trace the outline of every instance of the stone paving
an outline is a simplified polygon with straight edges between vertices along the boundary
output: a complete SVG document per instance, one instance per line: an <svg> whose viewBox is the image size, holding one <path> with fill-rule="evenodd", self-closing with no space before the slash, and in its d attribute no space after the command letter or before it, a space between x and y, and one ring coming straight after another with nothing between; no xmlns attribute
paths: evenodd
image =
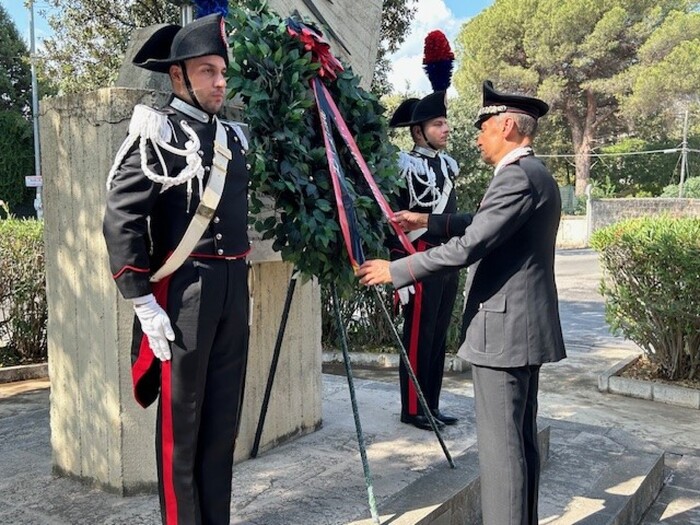
<svg viewBox="0 0 700 525"><path fill-rule="evenodd" d="M634 345L608 333L604 320L603 305L597 289L600 274L594 253L588 250L571 250L558 253L557 272L562 318L569 358L559 364L543 367L540 395L540 413L543 423L551 425L553 454L542 481L540 525L592 525L600 522L605 513L576 518L576 503L564 505L558 491L566 489L575 492L574 481L587 476L594 467L582 468L580 475L562 466L569 456L582 457L597 447L609 455L620 446L635 447L640 457L658 450L666 451L666 481L661 493L640 524L700 525L700 411L602 393L597 390L598 375L622 359L639 350ZM331 364L324 366L324 425L320 431L267 453L258 460L237 464L234 474L233 523L252 525L301 525L340 524L366 515L366 498L344 378L336 375L339 367ZM45 379L0 385L0 523L18 525L155 524L160 522L155 496L147 495L124 498L84 486L73 480L51 475L49 420L49 384ZM444 458L432 435L398 423L398 397L395 369L355 367L358 394L378 500L408 484L429 470L445 468ZM453 456L465 451L474 443L471 378L468 372L445 374L443 408L462 416L463 422L447 431L445 437ZM318 494L325 494L323 508L318 507ZM575 446L584 447L576 454Z"/></svg>

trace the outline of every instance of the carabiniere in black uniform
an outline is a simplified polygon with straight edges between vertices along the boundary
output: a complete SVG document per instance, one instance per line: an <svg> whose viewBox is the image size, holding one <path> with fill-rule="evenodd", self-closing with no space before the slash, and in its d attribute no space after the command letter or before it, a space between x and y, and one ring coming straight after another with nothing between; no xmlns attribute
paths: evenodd
<svg viewBox="0 0 700 525"><path fill-rule="evenodd" d="M416 285L403 309L404 324L403 331L403 341L412 367L430 410L436 415L440 414L439 401L444 367L447 333L458 289L458 270L450 273L426 279ZM409 235L416 250L421 251L440 245L456 235L461 235L472 218L469 214L452 215L458 211L453 182L460 171L455 160L440 151L427 147L416 145L412 151L399 153L399 166L407 187L402 189L394 206L398 209L430 214L427 229ZM444 92L437 92L420 99L408 99L396 110L390 122L392 127L411 126L441 116L446 116L446 108L444 104ZM401 421L412 422L423 412L415 389L402 362L400 368L401 400ZM392 238L388 243L392 261L408 255L396 238ZM429 428L427 422L420 428Z"/></svg>
<svg viewBox="0 0 700 525"><path fill-rule="evenodd" d="M131 359L135 397L144 408L158 399L156 446L159 486L163 524L228 524L234 444L239 425L248 349L249 319L246 254L250 251L247 233L247 189L249 180L245 137L236 123L224 123L231 159L227 165L225 186L213 218L188 259L173 274L154 284L148 280L180 242L193 216L210 175L217 124L213 116L173 95L161 110L137 106L129 129L138 128L138 119L158 123L160 137L149 137L145 145L147 169L153 174L146 176L140 146L143 134L126 150L119 153L109 179L104 229L112 274L121 293L127 299L153 293L170 318L176 339L171 345L172 359L162 362L155 358L135 318ZM183 156L193 143L193 134L199 139L200 147ZM207 31L218 35L221 17ZM175 154L162 144L178 150Z"/></svg>

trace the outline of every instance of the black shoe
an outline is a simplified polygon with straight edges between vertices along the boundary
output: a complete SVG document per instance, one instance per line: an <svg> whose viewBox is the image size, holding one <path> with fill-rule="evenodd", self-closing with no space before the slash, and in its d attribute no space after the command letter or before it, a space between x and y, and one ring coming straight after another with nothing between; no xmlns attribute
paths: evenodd
<svg viewBox="0 0 700 525"><path fill-rule="evenodd" d="M451 416L443 413L438 409L436 409L431 411L435 419L436 419L446 425L452 425L456 424L459 420L457 417Z"/></svg>
<svg viewBox="0 0 700 525"><path fill-rule="evenodd" d="M401 422L404 423L411 424L420 429L427 430L433 430L429 420L426 416L422 415L417 415L413 416L407 415L401 415ZM436 419L435 422L438 429L442 429L445 425Z"/></svg>

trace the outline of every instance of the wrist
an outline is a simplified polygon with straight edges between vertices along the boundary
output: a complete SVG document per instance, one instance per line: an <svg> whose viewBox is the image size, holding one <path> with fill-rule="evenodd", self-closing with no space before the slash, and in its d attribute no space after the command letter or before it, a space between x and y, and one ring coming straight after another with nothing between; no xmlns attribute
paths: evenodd
<svg viewBox="0 0 700 525"><path fill-rule="evenodd" d="M155 298L153 294L151 293L149 294L137 297L131 299L133 306L136 307L144 305L150 303L155 302Z"/></svg>

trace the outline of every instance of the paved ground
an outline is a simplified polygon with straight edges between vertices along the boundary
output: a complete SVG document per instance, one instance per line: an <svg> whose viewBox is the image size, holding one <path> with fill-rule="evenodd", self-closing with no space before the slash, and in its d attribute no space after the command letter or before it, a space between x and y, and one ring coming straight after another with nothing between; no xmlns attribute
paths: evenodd
<svg viewBox="0 0 700 525"><path fill-rule="evenodd" d="M573 432L595 427L599 436L612 436L666 451L667 484L642 524L700 525L700 415L699 411L601 393L597 389L598 374L637 350L635 346L609 334L605 324L602 300L596 291L600 274L595 254L587 250L571 250L558 253L557 270L562 322L570 358L559 364L543 367L540 398L540 416L553 426L553 441L564 445ZM319 432L284 446L284 452L236 466L234 485L234 523L264 525L342 523L341 517L358 516L365 512L362 476L357 474L356 444L353 440L352 419L347 416L347 388L342 378L334 375L338 367L328 365L324 379L324 426ZM121 498L84 487L75 481L52 477L48 415L49 390L47 381L34 381L0 386L0 523L23 525L40 524L158 524L157 504L152 496ZM395 370L354 367L363 422L368 438L370 461L374 468L376 493L380 495L409 482L432 464L443 464L442 455L429 434L397 423L398 399ZM468 372L446 374L443 407L463 417L463 423L447 431L445 438L454 456L474 443L471 378ZM310 494L322 491L338 514L326 510L320 522ZM565 519L554 510L541 517L541 524L587 524L586 519ZM304 459L310 447L321 461L312 463ZM543 482L543 492L551 490Z"/></svg>

